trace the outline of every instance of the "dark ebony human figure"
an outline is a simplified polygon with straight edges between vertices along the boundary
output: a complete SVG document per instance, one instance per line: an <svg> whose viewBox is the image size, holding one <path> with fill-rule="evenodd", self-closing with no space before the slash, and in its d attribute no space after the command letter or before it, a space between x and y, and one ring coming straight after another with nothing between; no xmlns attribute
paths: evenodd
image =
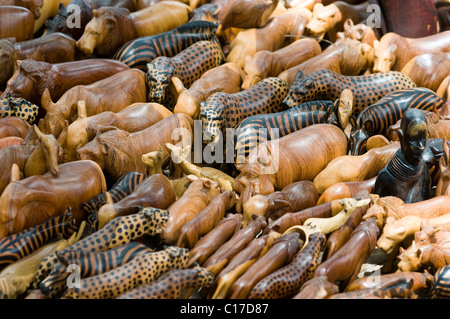
<svg viewBox="0 0 450 319"><path fill-rule="evenodd" d="M431 180L429 171L423 157L423 152L425 148L427 140L427 127L426 120L421 110L417 109L409 109L404 114L401 121L401 129L398 131L400 139L401 147L396 153L386 167L382 169L378 175L373 191L374 193L382 197L387 196L395 196L408 203L423 201L431 197Z"/></svg>

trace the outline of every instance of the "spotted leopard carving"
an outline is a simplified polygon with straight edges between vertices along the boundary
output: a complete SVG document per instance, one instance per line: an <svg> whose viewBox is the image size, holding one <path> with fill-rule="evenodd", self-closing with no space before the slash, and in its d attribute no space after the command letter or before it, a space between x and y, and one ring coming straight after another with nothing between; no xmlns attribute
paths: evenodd
<svg viewBox="0 0 450 319"><path fill-rule="evenodd" d="M9 96L6 98L0 100L0 118L11 116L17 117L25 121L31 125L35 121L39 111L39 106L32 103L23 98L14 98Z"/></svg>
<svg viewBox="0 0 450 319"><path fill-rule="evenodd" d="M184 290L191 288L199 288L203 287L207 288L211 286L214 279L214 276L210 270L202 267L196 267L191 269L174 269L169 271L165 274L155 281L143 286L138 287L123 294L117 297L117 299L180 299Z"/></svg>
<svg viewBox="0 0 450 319"><path fill-rule="evenodd" d="M124 265L102 274L95 276L84 278L80 280L80 287L68 288L61 298L64 299L108 299L115 298L120 295L139 286L147 284L155 280L165 273L173 269L183 269L187 265L189 253L189 249L171 246L161 251L140 254Z"/></svg>
<svg viewBox="0 0 450 319"><path fill-rule="evenodd" d="M303 284L312 278L318 264L319 254L325 246L326 238L323 233L318 232L310 235L309 242L306 247L295 255L289 264L261 280L255 286L252 290L249 296L249 299L281 299L293 297L297 293L299 292Z"/></svg>
<svg viewBox="0 0 450 319"><path fill-rule="evenodd" d="M219 40L215 37L210 41L199 41L172 57L159 56L147 65L146 81L149 87L149 101L159 103L167 107L172 111L176 102L169 91L169 85L170 81L173 76L179 78L185 87L189 87L194 81L200 78L203 73L211 69L220 65L225 59Z"/></svg>
<svg viewBox="0 0 450 319"><path fill-rule="evenodd" d="M232 94L221 92L216 93L212 95L205 101L200 102L200 117L202 121L204 138L204 142L211 142L216 138L227 128L233 128L237 126L239 122L248 117L261 114L274 113L283 111L286 109L282 102L289 90L287 83L283 80L275 77L269 77L259 82L248 89Z"/></svg>
<svg viewBox="0 0 450 319"><path fill-rule="evenodd" d="M347 89L351 89L354 97L353 115L358 116L361 111L367 107L375 103L388 94L400 90L416 87L416 84L407 76L400 72L392 71L374 74L354 76L347 76L339 74L329 70L321 70L306 76L300 70L291 86L288 94L286 98L283 102L288 108L306 102L314 100L329 100L334 101L339 98L343 90Z"/></svg>

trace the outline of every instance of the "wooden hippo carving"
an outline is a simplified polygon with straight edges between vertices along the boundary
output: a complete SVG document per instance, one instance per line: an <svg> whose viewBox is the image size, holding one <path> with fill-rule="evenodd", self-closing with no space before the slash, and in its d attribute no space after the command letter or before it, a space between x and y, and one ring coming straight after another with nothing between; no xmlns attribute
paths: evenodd
<svg viewBox="0 0 450 319"><path fill-rule="evenodd" d="M39 18L41 13L41 9L43 5L43 0L1 0L0 2L0 6L16 6L25 8L31 11L34 16L34 20Z"/></svg>
<svg viewBox="0 0 450 319"><path fill-rule="evenodd" d="M54 17L45 21L45 26L44 35L53 33L58 32L68 35L76 41L82 36L85 28L87 24L91 19L91 13L92 9L90 3L84 0L73 0L66 6L61 2L58 8L58 14ZM79 25L73 26L73 21L69 20L69 18L74 12L73 10L74 6L77 10L78 17L77 15Z"/></svg>
<svg viewBox="0 0 450 319"><path fill-rule="evenodd" d="M272 14L275 10L280 0L259 0L255 1L249 0L234 0L226 12L220 19L221 29L224 30L232 27L245 29L254 28L259 28L264 27L271 17Z"/></svg>
<svg viewBox="0 0 450 319"><path fill-rule="evenodd" d="M201 77L205 72L218 66L223 62L224 58L221 46L216 36L210 41L199 41L195 43L171 58L163 56L159 56L150 63L147 64L146 82L149 87L149 93L148 100L162 104L172 110L175 105L174 97L169 90L169 85L171 78L175 76L182 82L185 87L189 87L193 82Z"/></svg>
<svg viewBox="0 0 450 319"><path fill-rule="evenodd" d="M92 116L106 111L110 111L116 113L120 111L134 103L142 103L146 101L147 88L145 84L145 75L141 70L132 69L119 72L103 79L87 85L77 85L68 90L54 103L51 94L49 90L45 90L42 95L41 107L46 111L42 124L44 131L50 132L54 135L59 137L65 125L66 119L69 125L78 118L77 114L79 101L83 101L86 110L80 115L85 116Z"/></svg>
<svg viewBox="0 0 450 319"><path fill-rule="evenodd" d="M237 93L241 90L241 86L244 75L241 69L235 63L225 63L209 70L202 74L200 78L195 81L187 88L177 77L172 77L172 83L176 90L176 103L174 107L174 113L184 113L190 116L194 119L198 119L200 112L200 102L204 101L210 96L215 93L220 92L231 94Z"/></svg>
<svg viewBox="0 0 450 319"><path fill-rule="evenodd" d="M128 42L118 49L113 58L122 62L132 68L137 68L146 71L146 65L159 56L172 57L196 42L204 40L212 40L216 33L217 27L216 23L205 21L196 21L194 22L188 22L172 30L151 36L145 36L137 38Z"/></svg>
<svg viewBox="0 0 450 319"><path fill-rule="evenodd" d="M291 183L304 180L312 180L334 159L347 153L347 144L346 137L342 130L331 124L315 124L285 136L277 140L264 142L257 148L252 151L248 157L248 163L238 167L241 173L236 177L234 189L241 194L240 199L244 205L252 196L259 194L266 195L282 189Z"/></svg>
<svg viewBox="0 0 450 319"><path fill-rule="evenodd" d="M306 39L299 39L287 46L275 51L263 50L258 51L252 56L246 56L244 66L245 78L242 85L242 89L247 89L254 85L265 78L277 76L285 70L289 69L320 54L322 50L319 43L314 39L304 38Z"/></svg>
<svg viewBox="0 0 450 319"><path fill-rule="evenodd" d="M98 165L91 161L78 161L60 165L58 176L48 173L19 180L14 176L12 181L5 189L0 197L0 207L2 207L1 237L16 233L28 227L32 227L41 223L50 217L64 213L68 207L71 207L74 217L79 225L84 218L85 213L81 206L82 203L88 201L100 193L106 191L106 183L103 173ZM69 189L66 187L68 182L73 186Z"/></svg>
<svg viewBox="0 0 450 319"><path fill-rule="evenodd" d="M291 86L295 80L298 72L301 71L305 75L309 75L320 70L329 70L341 75L350 76L357 76L363 71L368 69L372 65L373 59L373 49L367 45L354 40L346 40L335 43L331 45L316 56L309 59L295 66L289 68L276 75L280 78L285 80Z"/></svg>
<svg viewBox="0 0 450 319"><path fill-rule="evenodd" d="M405 250L401 249L401 251L398 257L399 260L398 265L398 269L401 271L419 271L424 268L429 268L433 274L438 271L442 268L450 264L450 248L446 248L441 246L437 244L430 244L422 246L417 246L413 243L409 248Z"/></svg>
<svg viewBox="0 0 450 319"><path fill-rule="evenodd" d="M53 99L58 99L67 91L77 85L88 85L111 76L119 72L129 69L126 65L118 61L107 59L95 59L65 62L52 64L31 59L27 59L22 61L18 60L16 63L15 72L8 82L5 90L0 97L0 99L5 98L9 94L13 97L21 97L35 104L40 105L43 92L48 89Z"/></svg>
<svg viewBox="0 0 450 319"><path fill-rule="evenodd" d="M305 76L301 72L295 79L286 98L283 102L288 108L308 101L324 99L333 101L338 99L343 90L350 89L353 94L353 115L357 117L362 110L378 101L383 97L388 94L398 90L416 87L415 83L405 75L400 72L391 71L391 72L357 76L347 76L341 75L329 70L321 70Z"/></svg>
<svg viewBox="0 0 450 319"><path fill-rule="evenodd" d="M32 12L28 9L24 7L7 5L5 6L0 6L0 39L9 38L14 38L18 41L24 41L29 40L33 38L34 30L33 32L34 24L34 16Z"/></svg>
<svg viewBox="0 0 450 319"><path fill-rule="evenodd" d="M170 181L167 177L161 174L156 174L151 176L150 176L140 183L133 192L119 201L113 202L108 192L106 195L107 203L99 208L98 215L98 228L101 229L110 221L115 218L136 213L143 207L150 207L160 209L166 209L176 201L176 194Z"/></svg>
<svg viewBox="0 0 450 319"><path fill-rule="evenodd" d="M314 275L315 277L326 276L331 283L335 283L339 281L339 285L343 291L347 285L356 279L363 263L372 253L376 246L376 242L379 232L375 219L370 219L360 223L358 226L353 232L346 244L340 248L337 252L324 262L318 265Z"/></svg>
<svg viewBox="0 0 450 319"><path fill-rule="evenodd" d="M69 125L63 147L63 162L71 161L76 159L76 150L94 139L97 134L105 132L109 130L117 128L131 133L145 129L157 123L161 120L173 114L165 107L157 103L146 103L140 102L131 104L122 110L116 113L112 111L104 111L87 117L86 106L84 101L77 102L77 110L78 118Z"/></svg>
<svg viewBox="0 0 450 319"><path fill-rule="evenodd" d="M239 122L252 115L271 113L283 111L285 108L281 103L289 90L285 81L274 77L263 79L251 88L233 94L229 94L224 92L218 92L211 95L204 101L200 102L200 117L203 127L204 143L215 141L219 138L222 133L225 133L226 128L234 128Z"/></svg>
<svg viewBox="0 0 450 319"><path fill-rule="evenodd" d="M230 43L230 50L226 58L226 62L233 62L243 69L245 62L245 57L249 55L252 56L257 52L262 50L275 51L282 48L286 42L285 35L302 36L306 24L311 14L310 10L302 9L300 10L290 9L286 13L275 16L262 28L253 28L241 31L237 35Z"/></svg>
<svg viewBox="0 0 450 319"><path fill-rule="evenodd" d="M2 56L0 67L4 70L0 76L0 85L4 84L13 76L15 64L17 60L21 60L32 59L38 61L42 61L50 63L58 63L74 61L76 57L76 51L75 40L61 33L56 33L29 40L17 42L13 39L0 39L0 56Z"/></svg>
<svg viewBox="0 0 450 319"><path fill-rule="evenodd" d="M445 31L436 34L418 38L407 38L393 32L385 34L380 40L374 42L375 51L373 72L386 72L390 70L397 71L401 71L411 59L419 55L427 53L431 53L446 52L450 51L450 31Z"/></svg>
<svg viewBox="0 0 450 319"><path fill-rule="evenodd" d="M135 171L146 173L148 169L141 159L141 155L158 150L160 145L165 145L165 143L170 143L176 145L179 141L184 145L188 145L192 142L193 120L185 114L174 114L147 128L134 133L130 133L119 129L107 132L95 137L92 141L77 150L77 159L90 159L98 163L105 172L108 181L115 181L121 176L129 172ZM183 134L187 134L190 136L181 136L173 133L179 130ZM165 156L169 155L166 149L165 152Z"/></svg>
<svg viewBox="0 0 450 319"><path fill-rule="evenodd" d="M88 57L94 53L103 56L113 56L121 46L134 39L144 36L149 36L154 35L168 31L180 26L189 21L189 15L191 11L190 7L177 1L164 1L147 8L133 12L125 8L105 7L92 10L92 18L86 26L83 34L77 42L77 46L80 51Z"/></svg>

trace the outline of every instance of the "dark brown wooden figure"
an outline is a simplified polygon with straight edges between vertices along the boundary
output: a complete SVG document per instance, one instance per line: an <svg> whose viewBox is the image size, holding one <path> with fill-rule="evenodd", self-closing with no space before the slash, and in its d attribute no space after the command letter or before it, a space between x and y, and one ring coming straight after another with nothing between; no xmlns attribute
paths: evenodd
<svg viewBox="0 0 450 319"><path fill-rule="evenodd" d="M327 276L322 276L318 277L315 277L309 280L302 286L300 290L292 299L325 299L330 296L339 293L339 288L336 284L329 282Z"/></svg>
<svg viewBox="0 0 450 319"><path fill-rule="evenodd" d="M13 97L21 97L37 105L41 105L41 98L45 90L48 89L50 94L53 99L58 99L67 91L77 85L88 85L111 76L121 71L129 69L126 65L118 61L110 59L91 59L51 64L46 62L38 61L31 59L25 59L27 60L17 61L14 74L9 81L5 90L0 97L1 100L9 94Z"/></svg>
<svg viewBox="0 0 450 319"><path fill-rule="evenodd" d="M278 4L280 0L235 0L225 14L219 21L221 24L222 30L233 27L245 29L254 28L261 28L267 23Z"/></svg>
<svg viewBox="0 0 450 319"><path fill-rule="evenodd" d="M0 0L0 6L14 6L23 7L29 9L33 14L35 19L38 19L40 16L41 12L40 12L43 5L43 0Z"/></svg>
<svg viewBox="0 0 450 319"><path fill-rule="evenodd" d="M427 139L426 135L427 129L426 119L421 110L417 109L409 109L404 113L401 123L401 128L398 132L400 139L401 148L396 153L386 167L381 170L377 177L373 192L381 197L388 196L395 196L401 199L406 203L411 203L425 200L431 198L431 180L429 171L424 161L422 156Z"/></svg>
<svg viewBox="0 0 450 319"><path fill-rule="evenodd" d="M76 51L75 40L63 33L55 32L55 33L25 41L16 42L13 38L5 39L0 39L0 56L2 56L0 63L0 69L5 70L0 75L0 85L4 84L14 75L14 68L17 60L21 60L32 59L36 61L42 61L50 63L60 63L74 61L76 58Z"/></svg>
<svg viewBox="0 0 450 319"><path fill-rule="evenodd" d="M13 37L18 41L24 41L29 40L33 38L34 30L33 32L34 24L34 16L32 12L28 9L24 7L6 5L8 6L0 6L0 39Z"/></svg>
<svg viewBox="0 0 450 319"><path fill-rule="evenodd" d="M339 281L341 291L344 290L347 285L355 280L364 262L372 253L375 250L377 238L379 234L379 230L377 226L376 220L372 218L359 224L359 226L355 229L347 243L343 246L329 259L322 263L316 268L315 277L326 276L331 283L335 283Z"/></svg>

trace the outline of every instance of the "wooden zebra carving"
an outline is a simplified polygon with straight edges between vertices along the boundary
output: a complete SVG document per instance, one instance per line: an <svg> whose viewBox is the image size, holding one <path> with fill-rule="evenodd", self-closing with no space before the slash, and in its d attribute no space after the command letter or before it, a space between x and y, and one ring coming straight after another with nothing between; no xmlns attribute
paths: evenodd
<svg viewBox="0 0 450 319"><path fill-rule="evenodd" d="M386 136L390 126L395 124L400 119L406 110L412 108L429 111L434 109L438 109L444 105L444 101L435 93L429 89L420 87L401 90L388 94L376 103L364 109L357 118L356 123L356 129L351 133L350 142L352 155L362 155L365 151L365 143L370 136L380 134Z"/></svg>
<svg viewBox="0 0 450 319"><path fill-rule="evenodd" d="M215 35L218 25L208 21L196 21L194 22L189 22L173 30L159 34L151 36L140 37L129 42L122 46L115 54L113 58L122 62L131 68L138 68L145 72L147 63L151 63L154 59L160 56L172 57L195 43L195 42L205 40L211 40Z"/></svg>
<svg viewBox="0 0 450 319"><path fill-rule="evenodd" d="M431 299L450 299L450 265L449 265L442 267L435 275L435 281L433 286L431 289L430 293Z"/></svg>

